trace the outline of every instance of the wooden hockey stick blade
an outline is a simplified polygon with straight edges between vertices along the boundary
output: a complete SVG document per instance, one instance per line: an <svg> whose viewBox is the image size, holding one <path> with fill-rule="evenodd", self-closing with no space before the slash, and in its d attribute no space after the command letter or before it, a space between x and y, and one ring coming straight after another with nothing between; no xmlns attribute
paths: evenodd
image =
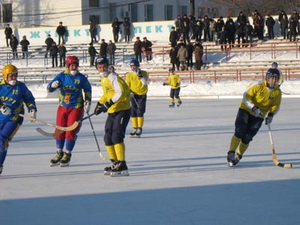
<svg viewBox="0 0 300 225"><path fill-rule="evenodd" d="M287 164L281 163L278 161L275 151L274 146L272 149L272 157L273 163L277 166L284 168L292 168L292 164L288 163Z"/></svg>
<svg viewBox="0 0 300 225"><path fill-rule="evenodd" d="M100 151L99 153L101 160L105 161L106 159L107 158L103 155L102 154Z"/></svg>
<svg viewBox="0 0 300 225"><path fill-rule="evenodd" d="M60 130L57 132L52 133L48 132L45 131L40 128L36 128L37 132L38 132L43 135L49 137L54 137L58 136L64 132L66 131Z"/></svg>
<svg viewBox="0 0 300 225"><path fill-rule="evenodd" d="M53 123L52 123L38 119L34 118L31 117L23 114L16 114L22 117L26 118L34 122L36 122L47 125L53 127L57 128L57 129L65 131L69 131L73 130L77 128L80 122L81 121L75 121L71 126L65 127L59 126Z"/></svg>

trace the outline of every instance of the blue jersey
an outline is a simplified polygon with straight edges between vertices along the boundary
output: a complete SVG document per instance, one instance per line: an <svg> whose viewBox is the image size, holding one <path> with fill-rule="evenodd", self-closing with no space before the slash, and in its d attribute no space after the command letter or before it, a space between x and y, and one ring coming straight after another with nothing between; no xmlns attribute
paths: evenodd
<svg viewBox="0 0 300 225"><path fill-rule="evenodd" d="M60 92L59 97L60 105L65 107L74 108L79 108L83 107L83 106L84 101L88 101L91 102L91 86L86 76L78 72L78 73L74 75L70 75L69 71L65 69L65 71L59 74L49 83L48 88L49 92L53 92L57 89L51 88L51 84L56 81L60 81L60 86L59 88ZM84 97L83 95L84 92Z"/></svg>
<svg viewBox="0 0 300 225"><path fill-rule="evenodd" d="M10 108L13 113L10 115L4 115L0 112L0 122L2 123L8 120L18 120L18 118L17 114L20 113L24 113L24 105L25 103L29 111L32 109L36 109L35 99L32 94L31 92L25 84L19 81L17 81L16 85L13 86L7 85L3 79L0 83L0 101L8 107Z"/></svg>

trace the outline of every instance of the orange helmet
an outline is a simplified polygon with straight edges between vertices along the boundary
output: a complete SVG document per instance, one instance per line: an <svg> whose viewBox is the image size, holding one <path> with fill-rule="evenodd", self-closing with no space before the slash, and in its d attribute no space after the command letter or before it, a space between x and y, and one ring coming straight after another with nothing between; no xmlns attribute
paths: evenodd
<svg viewBox="0 0 300 225"><path fill-rule="evenodd" d="M18 70L15 66L11 64L8 64L4 66L2 70L2 71L3 78L6 82L8 75L15 73L18 74Z"/></svg>

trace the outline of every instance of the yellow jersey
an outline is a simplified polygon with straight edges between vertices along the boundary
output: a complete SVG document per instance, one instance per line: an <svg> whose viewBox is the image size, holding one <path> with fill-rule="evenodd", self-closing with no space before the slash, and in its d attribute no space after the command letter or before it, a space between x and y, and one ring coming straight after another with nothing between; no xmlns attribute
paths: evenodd
<svg viewBox="0 0 300 225"><path fill-rule="evenodd" d="M126 75L126 81L131 91L132 92L138 95L146 95L148 91L148 74L146 71L140 70L139 69L138 74L135 72L131 72Z"/></svg>

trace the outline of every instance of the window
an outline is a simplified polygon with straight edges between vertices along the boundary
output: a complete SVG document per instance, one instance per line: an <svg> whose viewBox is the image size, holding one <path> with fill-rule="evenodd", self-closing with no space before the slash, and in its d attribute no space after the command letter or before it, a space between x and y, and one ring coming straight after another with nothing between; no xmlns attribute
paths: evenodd
<svg viewBox="0 0 300 225"><path fill-rule="evenodd" d="M131 3L133 4L129 4L129 7L131 18L130 17L131 22L136 22L138 21L137 10L138 10L137 3Z"/></svg>
<svg viewBox="0 0 300 225"><path fill-rule="evenodd" d="M153 5L147 4L145 6L144 13L145 17L145 21L153 21Z"/></svg>
<svg viewBox="0 0 300 225"><path fill-rule="evenodd" d="M173 6L171 5L166 5L164 9L164 19L167 20L172 20L174 19L173 14Z"/></svg>
<svg viewBox="0 0 300 225"><path fill-rule="evenodd" d="M89 0L89 7L99 7L99 0Z"/></svg>
<svg viewBox="0 0 300 225"><path fill-rule="evenodd" d="M182 5L178 7L178 13L179 11L178 15L181 15L186 14L187 16L188 12L187 8L188 10L187 6Z"/></svg>
<svg viewBox="0 0 300 225"><path fill-rule="evenodd" d="M3 19L3 23L13 22L12 21L12 4L2 4L2 9Z"/></svg>

